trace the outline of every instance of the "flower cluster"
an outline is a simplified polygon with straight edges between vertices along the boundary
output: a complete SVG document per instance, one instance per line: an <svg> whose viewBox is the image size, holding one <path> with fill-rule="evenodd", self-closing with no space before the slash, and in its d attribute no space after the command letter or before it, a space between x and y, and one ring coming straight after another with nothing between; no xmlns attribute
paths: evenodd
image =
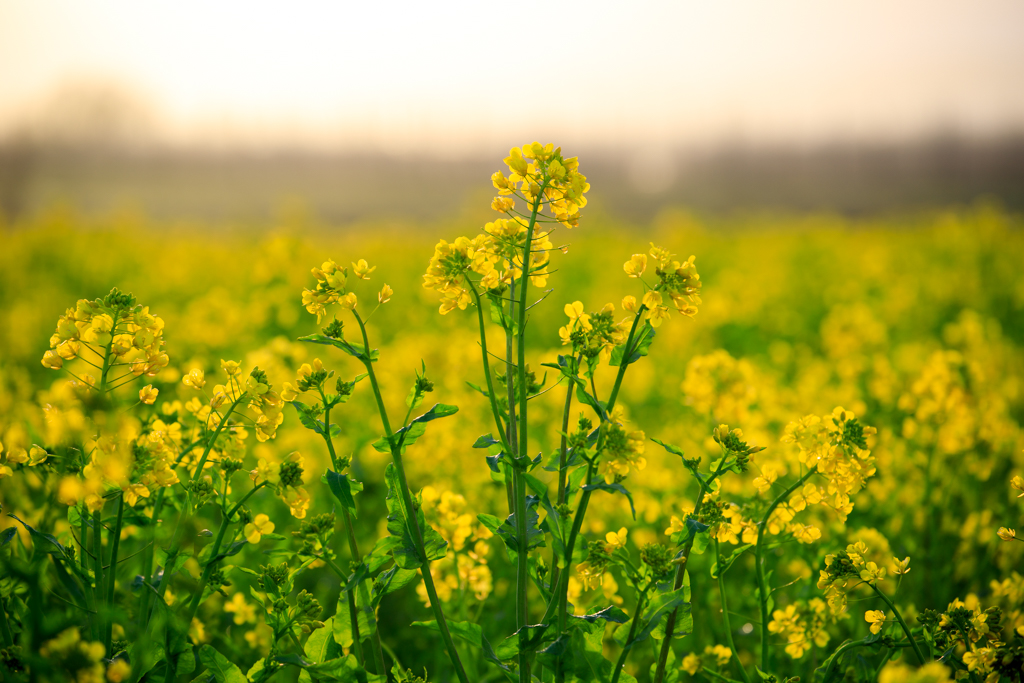
<svg viewBox="0 0 1024 683"><path fill-rule="evenodd" d="M447 542L451 552L432 566L436 578L441 578L437 585L438 593L443 601L451 600L456 591L470 592L478 602L486 600L493 590L492 574L488 562L490 547L487 541L493 534L488 528L479 522L475 516L467 512L467 502L463 496L446 490L439 492L435 487L426 486L420 495L425 518L441 535ZM424 583L418 583L417 588L418 595L425 605L430 606Z"/></svg>
<svg viewBox="0 0 1024 683"><path fill-rule="evenodd" d="M50 349L43 354L42 363L46 368L61 369L64 363L78 358L106 374L115 367L127 367L130 372L118 379L124 379L129 374L135 377L154 376L169 363L169 358L163 350L164 342L163 336L164 320L150 313L148 307L137 304L134 296L122 293L115 288L105 297L91 301L82 299L58 319L56 330L50 338ZM86 383L95 386L96 380L90 375L83 375ZM91 352L89 358L83 355L85 351Z"/></svg>
<svg viewBox="0 0 1024 683"><path fill-rule="evenodd" d="M772 612L772 620L768 626L769 632L780 636L786 639L785 652L794 659L800 659L812 645L819 647L825 647L831 638L825 628L827 624L827 604L819 598L813 598L807 601L788 605L785 609L777 609Z"/></svg>
<svg viewBox="0 0 1024 683"><path fill-rule="evenodd" d="M664 319L670 317L669 309L664 303L666 297L671 300L677 311L686 316L695 316L701 303L700 293L702 285L694 263L696 257L692 255L685 261L681 263L667 250L651 243L650 258L659 281L654 286L644 285L648 288L641 301L646 310L646 318L654 327L658 327ZM624 271L629 277L641 279L649 266L648 254L635 254L623 266ZM627 296L623 301L623 308L634 312L639 311L635 297Z"/></svg>
<svg viewBox="0 0 1024 683"><path fill-rule="evenodd" d="M570 228L578 225L579 209L586 205L585 193L589 188L586 178L578 172L576 158L563 159L560 148L533 143L512 150L505 161L509 168L509 176L497 171L491 178L499 193L491 207L506 213L509 217L486 223L481 234L471 238L462 236L450 243L444 239L438 242L423 278L423 286L441 293L439 312L444 315L455 309L465 310L482 293L496 294L527 277L535 287L544 287L550 274L550 252L556 248L550 238L553 230L539 231L537 225L556 223ZM515 211L515 197L528 203L528 214Z"/></svg>
<svg viewBox="0 0 1024 683"><path fill-rule="evenodd" d="M884 580L887 573L887 569L868 559L869 549L862 541L847 546L846 550L826 555L825 568L819 572L818 588L823 590L833 614L839 614L845 610L847 603L847 593L862 584L874 587ZM909 558L902 561L893 557L893 574L906 574L909 570Z"/></svg>
<svg viewBox="0 0 1024 683"><path fill-rule="evenodd" d="M608 360L614 347L626 341L628 329L626 320L615 322L615 306L611 303L606 304L600 311L590 314L586 313L582 302L577 301L564 306L564 312L569 319L569 323L559 329L559 335L563 345L572 345L574 353L581 353L591 364L598 359Z"/></svg>
<svg viewBox="0 0 1024 683"><path fill-rule="evenodd" d="M866 439L877 431L872 427L865 427L858 422L853 414L838 406L830 415L822 416L810 415L787 425L781 442L796 444L799 450L799 459L807 468L814 468L828 480L827 492L831 499L825 501L844 521L853 508L851 497L864 486L865 481L875 473L876 469Z"/></svg>
<svg viewBox="0 0 1024 683"><path fill-rule="evenodd" d="M513 197L524 200L529 211L539 204L546 207L557 221L568 228L578 226L579 210L587 204L585 193L591 188L586 178L578 170L578 159L574 157L566 159L562 155L560 147L556 148L551 144L544 145L534 142L510 150L509 156L504 160L509 172L507 178L500 170L492 175L492 183L499 193L491 205L495 210L512 214L516 211Z"/></svg>

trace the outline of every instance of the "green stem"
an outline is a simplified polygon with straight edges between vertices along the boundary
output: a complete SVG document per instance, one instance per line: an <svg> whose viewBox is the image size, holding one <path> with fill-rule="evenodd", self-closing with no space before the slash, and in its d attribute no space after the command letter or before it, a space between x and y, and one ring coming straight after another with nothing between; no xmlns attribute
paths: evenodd
<svg viewBox="0 0 1024 683"><path fill-rule="evenodd" d="M400 449L394 443L394 438L372 362L369 358L370 347L366 328L359 314L354 310L352 312L361 330L364 345L365 365L371 384L386 437L392 443L391 452L399 482L402 503L405 510L408 526L420 558L422 575L429 600L450 658L461 683L470 683L455 645L438 597L426 553L421 530L418 525L411 494L405 472Z"/></svg>
<svg viewBox="0 0 1024 683"><path fill-rule="evenodd" d="M720 600L727 643L733 654L733 657L745 683L751 683L745 668L740 660L739 654L735 646L730 621L727 599L727 594L725 588L724 573L721 562L720 547L718 539L716 537L715 542L716 564L718 568L718 583L720 594Z"/></svg>
<svg viewBox="0 0 1024 683"><path fill-rule="evenodd" d="M92 546L92 551L94 570L94 599L98 617L98 623L94 625L95 639L100 641L103 623L105 619L103 598L104 594L103 587L103 577L101 547L102 540L101 535L102 526L101 509L93 512L92 519L93 523Z"/></svg>
<svg viewBox="0 0 1024 683"><path fill-rule="evenodd" d="M676 608L667 617L665 629L666 634L661 647L654 679L655 683L661 683L665 676L668 654L671 648L671 643L678 611ZM679 590L683 585L685 579L688 560L697 535L696 530L692 528L677 562L677 568L673 583L673 590ZM711 483L721 473L721 466L725 461L724 455L718 469L707 481L698 479L700 485L697 503L692 514L692 518L698 518Z"/></svg>
<svg viewBox="0 0 1024 683"><path fill-rule="evenodd" d="M246 394L242 392L229 406L219 423L212 437L207 441L196 470L196 476L201 475L207 459L229 419ZM156 536L156 526L159 521L159 513L162 509L166 488L161 488L157 493L152 517L153 529L153 545L146 555L145 568L146 583L151 584L154 571L154 560ZM179 511L170 543L171 550L166 563L169 567L176 558L180 544L179 530L183 533L184 527L182 523L191 507L188 485L193 479L189 476L186 486L186 503ZM152 597L149 590L143 590L139 619L145 633L148 629L150 611L149 607ZM155 589L156 594L163 598L164 591L169 582L169 577L166 566L159 582ZM179 466L188 451L183 449L176 460L175 467Z"/></svg>
<svg viewBox="0 0 1024 683"><path fill-rule="evenodd" d="M527 633L525 627L529 624L528 607L529 572L529 558L526 515L526 488L524 476L528 467L528 396L526 376L526 335L527 301L533 237L542 196L547 184L544 180L534 201L524 243L519 296L517 348L517 383L519 403L518 428L518 460L513 470L513 489L515 496L516 537L519 550L517 558L517 625L520 631L519 673L520 683L530 683L530 671L529 654L525 648Z"/></svg>
<svg viewBox="0 0 1024 683"><path fill-rule="evenodd" d="M358 622L358 613L354 595L350 589L346 593L350 622L350 626L353 636L353 644L352 649L360 666L364 666L364 658ZM320 557L327 565L331 569L338 575L342 582L347 582L348 576L325 554Z"/></svg>
<svg viewBox="0 0 1024 683"><path fill-rule="evenodd" d="M108 571L106 578L106 603L109 607L113 607L116 579L116 573L121 531L123 521L124 505L123 492L118 498L118 510L115 525L111 535L111 551ZM103 642L107 653L111 654L112 631L113 621L108 615L104 620L104 637Z"/></svg>
<svg viewBox="0 0 1024 683"><path fill-rule="evenodd" d="M817 466L811 468L772 502L758 526L758 534L755 548L756 564L756 577L758 586L761 621L760 627L761 667L762 671L768 671L770 663L768 603L769 593L765 571L765 562L763 548L764 533L771 516L775 509L812 476L817 472Z"/></svg>
<svg viewBox="0 0 1024 683"><path fill-rule="evenodd" d="M565 550L562 567L559 574L560 584L552 596L547 607L544 618L541 623L546 623L556 607L558 611L559 632L564 633L567 627L567 603L568 581L575 544L587 511L592 491L584 490L581 495ZM619 367L605 410L609 414L613 411L628 363L624 361L630 357L635 333L645 307L641 305L633 322L626 341L623 362ZM585 486L591 485L594 473L594 464L589 462ZM604 423L602 418L598 449L600 452L600 442L603 435ZM561 676L561 659L559 659L558 669Z"/></svg>
<svg viewBox="0 0 1024 683"><path fill-rule="evenodd" d="M2 631L3 640L5 648L9 648L14 645L14 638L9 623L5 607L2 598L0 598L0 631Z"/></svg>
<svg viewBox="0 0 1024 683"><path fill-rule="evenodd" d="M373 634L373 652L379 675L386 675L386 671L379 631L375 622L375 616L372 609L367 609L367 618L372 626ZM342 506L342 514L352 561L359 564L362 560L350 514L347 508ZM330 410L327 406L326 396L321 387L320 392L325 407L324 420L326 427L323 437L327 446L331 459L336 471L340 469L339 462L330 432ZM358 614L354 597L349 590L349 604L353 633L358 635ZM364 605L370 606L369 593L364 579L359 582L360 599ZM357 637L355 649L361 660L362 656L361 647ZM408 414L404 422L408 423ZM411 405L416 405L414 400Z"/></svg>
<svg viewBox="0 0 1024 683"><path fill-rule="evenodd" d="M884 593L880 591L876 585L870 584L875 593L882 599L893 613L905 634L919 661L922 666L927 662L908 626L896 606Z"/></svg>
<svg viewBox="0 0 1024 683"><path fill-rule="evenodd" d="M189 615L185 621L186 627L191 624L196 615L210 577L218 561L217 557L231 519L244 503L257 491L267 484L265 482L257 485L247 493L228 511L224 515L210 554L210 558L205 565L198 588L192 597L189 607Z"/></svg>
<svg viewBox="0 0 1024 683"><path fill-rule="evenodd" d="M506 434L506 428L501 417L501 413L498 406L489 364L489 355L487 347L485 321L483 314L481 297L474 284L467 277L467 282L474 297L478 315L479 331L482 354L482 363L488 392L488 396L492 414L503 451L511 456L513 452ZM512 483L506 476L506 494L510 515L514 510L514 496Z"/></svg>
<svg viewBox="0 0 1024 683"><path fill-rule="evenodd" d="M86 545L88 537L88 510L83 502L80 512L80 539L79 544L81 552L80 561L81 567L83 571L87 569L87 556Z"/></svg>
<svg viewBox="0 0 1024 683"><path fill-rule="evenodd" d="M646 590L640 593L627 640L614 667L611 683L618 683L620 677L629 653L633 646L633 641L643 613L644 603L646 596Z"/></svg>
<svg viewBox="0 0 1024 683"><path fill-rule="evenodd" d="M571 381L568 383L563 414L559 453L559 469L557 505L565 505L567 480L567 461L568 433L573 393L575 388L575 382ZM560 575L560 570L555 548L552 547L550 590L554 591L559 583ZM570 362L573 367L580 361L573 355Z"/></svg>

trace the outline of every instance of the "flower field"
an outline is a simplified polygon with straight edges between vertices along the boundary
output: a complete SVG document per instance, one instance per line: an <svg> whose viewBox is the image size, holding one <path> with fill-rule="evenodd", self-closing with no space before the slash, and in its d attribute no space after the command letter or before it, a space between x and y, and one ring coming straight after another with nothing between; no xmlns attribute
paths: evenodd
<svg viewBox="0 0 1024 683"><path fill-rule="evenodd" d="M1014 681L1024 674L1024 543L1015 537L1024 502L1024 220L988 204L880 218L750 215L706 219L670 210L646 226L622 225L586 204L602 192L585 181L586 164L537 143L516 148L491 180L496 198L441 225L325 225L298 211L261 226L153 222L135 211L88 217L61 206L0 231L0 570L3 681L659 681Z"/></svg>

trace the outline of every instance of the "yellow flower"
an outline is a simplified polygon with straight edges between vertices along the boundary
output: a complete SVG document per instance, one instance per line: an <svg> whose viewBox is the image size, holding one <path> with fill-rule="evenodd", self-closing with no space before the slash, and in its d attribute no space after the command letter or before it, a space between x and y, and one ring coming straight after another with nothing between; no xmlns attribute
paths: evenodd
<svg viewBox="0 0 1024 683"><path fill-rule="evenodd" d="M777 480L778 473L773 466L765 465L761 471L761 475L754 479L753 483L759 493L764 493L769 490L773 483Z"/></svg>
<svg viewBox="0 0 1024 683"><path fill-rule="evenodd" d="M590 315L584 312L584 306L581 301L577 301L570 304L566 304L563 309L565 314L569 317L571 326L575 328L577 320L584 330L588 330L592 329L590 322Z"/></svg>
<svg viewBox="0 0 1024 683"><path fill-rule="evenodd" d="M1004 541L1010 541L1016 539L1016 533L1014 529L1005 527L1000 527L997 532L997 536Z"/></svg>
<svg viewBox="0 0 1024 683"><path fill-rule="evenodd" d="M41 447L34 444L29 451L29 457L28 464L31 466L35 466L45 462L49 455L47 451Z"/></svg>
<svg viewBox="0 0 1024 683"><path fill-rule="evenodd" d="M621 304L623 309L627 311L635 314L638 308L637 303L635 296L627 295L622 300Z"/></svg>
<svg viewBox="0 0 1024 683"><path fill-rule="evenodd" d="M353 274L361 279L368 280L370 273L376 270L376 266L370 267L365 259L359 259L358 263L352 262Z"/></svg>
<svg viewBox="0 0 1024 683"><path fill-rule="evenodd" d="M514 200L509 197L503 197L499 196L494 198L491 204L491 208L499 212L507 212L514 208Z"/></svg>
<svg viewBox="0 0 1024 683"><path fill-rule="evenodd" d="M682 661L681 668L689 674L692 675L696 675L701 670L702 666L701 658L693 653L689 653Z"/></svg>
<svg viewBox="0 0 1024 683"><path fill-rule="evenodd" d="M624 264L624 270L627 275L632 278L638 278L645 272L647 265L647 254L633 254L630 260Z"/></svg>
<svg viewBox="0 0 1024 683"><path fill-rule="evenodd" d="M670 312L668 308L664 306L658 306L647 312L647 319L651 324L655 328L659 327L664 320L670 317Z"/></svg>
<svg viewBox="0 0 1024 683"><path fill-rule="evenodd" d="M886 621L886 617L884 612L880 610L868 610L865 614L865 621L870 624L870 632L877 635Z"/></svg>
<svg viewBox="0 0 1024 683"><path fill-rule="evenodd" d="M650 309L654 309L661 306L663 299L661 293L650 289L643 297L643 304Z"/></svg>
<svg viewBox="0 0 1024 683"><path fill-rule="evenodd" d="M391 286L385 283L378 295L378 300L380 304L386 303L390 300L394 292Z"/></svg>
<svg viewBox="0 0 1024 683"><path fill-rule="evenodd" d="M247 524L244 529L246 538L248 542L254 544L259 543L263 534L268 534L273 532L275 527L274 523L270 522L268 515L261 513L256 515L253 521Z"/></svg>
<svg viewBox="0 0 1024 683"><path fill-rule="evenodd" d="M623 527L617 532L608 532L606 535L606 540L608 544L607 551L610 553L625 546L627 534L627 529Z"/></svg>
<svg viewBox="0 0 1024 683"><path fill-rule="evenodd" d="M202 389L206 384L204 372L199 369L193 369L186 375L185 375L182 381L184 385L198 391Z"/></svg>
<svg viewBox="0 0 1024 683"><path fill-rule="evenodd" d="M61 369L63 365L63 358L59 355L57 351L51 349L45 352L41 362L44 367L51 369Z"/></svg>
<svg viewBox="0 0 1024 683"><path fill-rule="evenodd" d="M910 570L909 563L910 565L910 558L908 557L901 561L895 557L893 558L894 566L890 569L894 575L902 575L907 574Z"/></svg>
<svg viewBox="0 0 1024 683"><path fill-rule="evenodd" d="M230 377L238 375L241 371L240 364L238 361L230 360L225 360L221 359L221 369Z"/></svg>
<svg viewBox="0 0 1024 683"><path fill-rule="evenodd" d="M144 498L148 498L151 492L147 486L142 483L136 483L130 485L122 492L126 503L131 507L135 505L140 497Z"/></svg>
<svg viewBox="0 0 1024 683"><path fill-rule="evenodd" d="M131 668L128 662L123 659L115 659L108 668L106 676L109 683L122 683L130 679Z"/></svg>
<svg viewBox="0 0 1024 683"><path fill-rule="evenodd" d="M28 452L24 448L18 447L13 447L8 451L7 458L7 462L11 464L26 464L29 460Z"/></svg>
<svg viewBox="0 0 1024 683"><path fill-rule="evenodd" d="M1024 497L1024 480L1021 476L1017 475L1011 479L1011 487L1022 492L1016 497Z"/></svg>
<svg viewBox="0 0 1024 683"><path fill-rule="evenodd" d="M867 562L864 568L860 572L861 579L866 582L871 583L882 580L886 574L886 568L879 568L875 562Z"/></svg>
<svg viewBox="0 0 1024 683"><path fill-rule="evenodd" d="M247 622L252 623L256 621L255 608L247 603L244 596L241 592L237 592L232 596L232 600L224 605L224 612L234 613L233 620L235 624L240 625Z"/></svg>
<svg viewBox="0 0 1024 683"><path fill-rule="evenodd" d="M289 505L292 516L298 519L304 519L310 503L310 497L307 491L303 487L297 488L288 488L285 498L285 502Z"/></svg>
<svg viewBox="0 0 1024 683"><path fill-rule="evenodd" d="M139 394L139 398L140 402L146 405L153 405L159 393L159 390L154 388L151 384L140 389Z"/></svg>
<svg viewBox="0 0 1024 683"><path fill-rule="evenodd" d="M356 293L350 292L341 297L339 301L344 308L348 310L355 310L358 304Z"/></svg>

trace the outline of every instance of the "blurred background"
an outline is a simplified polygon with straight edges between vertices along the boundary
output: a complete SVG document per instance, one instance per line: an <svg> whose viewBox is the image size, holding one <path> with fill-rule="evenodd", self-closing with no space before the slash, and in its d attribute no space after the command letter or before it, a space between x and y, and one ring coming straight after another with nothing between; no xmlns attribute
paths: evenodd
<svg viewBox="0 0 1024 683"><path fill-rule="evenodd" d="M432 3L355 3L184 2L167 5L121 1L3 0L0 4L0 209L8 224L59 202L93 213L131 205L154 217L273 221L282 205L300 198L309 211L334 224L372 218L439 219L490 192L488 177L511 146L536 139L555 142L586 159L596 209L641 226L671 205L708 213L754 210L832 211L851 215L967 203L986 196L1013 210L1024 203L1024 4L1010 0L825 3L791 0L770 3L614 2Z"/></svg>

